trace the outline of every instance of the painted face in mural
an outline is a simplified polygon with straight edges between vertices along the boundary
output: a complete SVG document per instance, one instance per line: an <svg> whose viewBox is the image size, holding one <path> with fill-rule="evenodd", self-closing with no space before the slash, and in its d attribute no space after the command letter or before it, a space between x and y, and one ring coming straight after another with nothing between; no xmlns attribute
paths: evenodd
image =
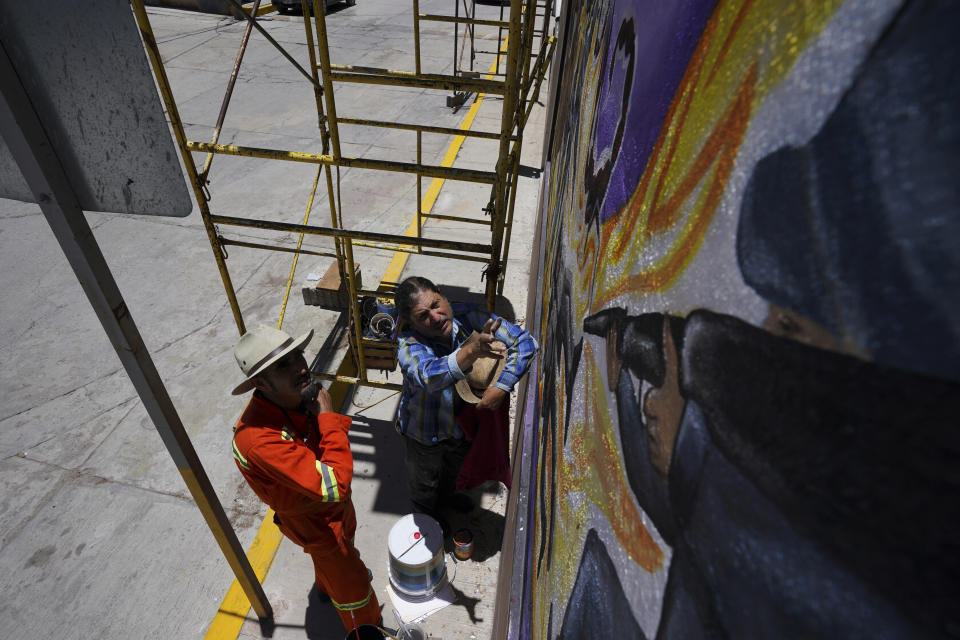
<svg viewBox="0 0 960 640"><path fill-rule="evenodd" d="M678 375L678 357L669 326L668 318L665 317L663 327L663 351L665 374L663 385L649 388L644 397L643 412L646 419L650 461L657 472L666 478L668 474L674 446L681 422L685 401L680 391Z"/></svg>
<svg viewBox="0 0 960 640"><path fill-rule="evenodd" d="M649 388L645 394L642 407L647 427L650 462L661 476L668 477L674 446L684 411L685 401L680 390L678 375L679 370L678 357L672 334L669 330L668 319L664 318L663 338L664 380L662 385ZM807 317L793 310L771 304L768 315L764 323L764 329L773 334L822 349L839 352L844 351L836 339L826 328ZM609 345L617 343L608 335L608 366L619 367L619 360L614 353L612 360Z"/></svg>
<svg viewBox="0 0 960 640"><path fill-rule="evenodd" d="M409 315L409 321L413 329L423 336L434 339L447 337L451 336L453 315L451 307L447 299L439 293L427 290L423 290L418 293Z"/></svg>

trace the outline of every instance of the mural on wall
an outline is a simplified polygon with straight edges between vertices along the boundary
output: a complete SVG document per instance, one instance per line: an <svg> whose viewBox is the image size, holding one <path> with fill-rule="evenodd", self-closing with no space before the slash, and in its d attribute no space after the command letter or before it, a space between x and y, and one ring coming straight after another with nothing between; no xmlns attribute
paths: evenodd
<svg viewBox="0 0 960 640"><path fill-rule="evenodd" d="M960 515L960 233L960 65L960 6L947 0L825 0L818 2L731 0L572 0L566 3L548 164L541 196L540 263L527 321L538 330L543 352L529 391L524 439L531 476L520 539L525 562L514 578L513 638L960 637L960 550L955 533Z"/></svg>

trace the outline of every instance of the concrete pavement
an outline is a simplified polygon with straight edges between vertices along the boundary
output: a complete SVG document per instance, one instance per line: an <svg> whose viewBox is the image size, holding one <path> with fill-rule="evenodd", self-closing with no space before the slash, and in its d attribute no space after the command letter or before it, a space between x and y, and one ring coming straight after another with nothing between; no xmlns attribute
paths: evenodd
<svg viewBox="0 0 960 640"><path fill-rule="evenodd" d="M233 576L143 408L37 206L0 200L0 253L5 275L0 284L0 479L0 612L12 638L200 638L207 632ZM169 392L245 549L253 541L265 510L237 472L230 454L230 429L246 400L228 395L240 375L230 352L238 333L197 211L185 219L169 219L97 213L87 216ZM254 33L220 142L315 152L321 150L312 91L302 76L264 40ZM162 9L148 10L189 138L208 140L244 26L229 18ZM360 523L356 543L371 570L388 626L393 623L386 591L386 531L408 510L398 437L392 430L396 396L367 409L350 406L356 471L354 498ZM210 171L213 213L300 222L316 172L310 165L217 156ZM489 489L471 524L487 536L478 542L478 562L458 563L454 584L461 595L457 603L427 619L423 626L436 638L485 638L491 625L505 490ZM405 69L413 68L411 7L388 0L363 0L328 16L333 62ZM300 549L284 540L264 586L275 612L274 638L343 638L332 609L311 599L312 566ZM403 233L416 208L414 177L352 169L339 172L346 227ZM339 115L458 126L470 105L453 114L440 92L347 85L336 92ZM247 325L276 324L291 262L291 254L232 248L228 262ZM522 316L539 181L521 178L505 298ZM299 288L308 273L326 269L324 259L305 257L299 263L283 326L290 334L316 329L311 355L337 321L336 313L302 305ZM342 127L343 154L414 161L414 133ZM458 294L483 291L478 266L417 256L404 270L450 284ZM487 196L466 185L446 182L437 201L435 212L478 216ZM449 72L452 65L452 29L433 23L423 38L424 71ZM304 66L308 63L302 20L287 16L262 23ZM467 141L454 166L493 168L496 143ZM523 164L539 166L543 108L537 108L527 129ZM365 250L356 252L367 285L378 283L392 255ZM261 231L229 229L227 237L294 245L296 238ZM500 100L486 97L473 127L497 130ZM450 136L424 136L424 161L438 164L451 142ZM433 222L427 235L463 239L477 227ZM329 220L325 189L319 189L312 217L319 225ZM353 398L356 405L371 405L389 393L362 387ZM421 0L422 12L449 13L449 2ZM261 637L252 612L240 631L241 637ZM498 16L498 8L477 4L478 15ZM323 239L307 239L310 249L330 247Z"/></svg>

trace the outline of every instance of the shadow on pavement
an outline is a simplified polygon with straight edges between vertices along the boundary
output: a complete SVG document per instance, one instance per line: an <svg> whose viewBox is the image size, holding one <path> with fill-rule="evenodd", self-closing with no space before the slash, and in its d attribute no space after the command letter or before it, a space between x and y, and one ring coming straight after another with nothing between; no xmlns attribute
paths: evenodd
<svg viewBox="0 0 960 640"><path fill-rule="evenodd" d="M311 640L343 640L345 633L342 622L332 603L328 600L322 600L318 588L314 584L309 592L307 608L305 614L304 626L307 638Z"/></svg>
<svg viewBox="0 0 960 640"><path fill-rule="evenodd" d="M352 415L351 441L374 449L372 454L354 452L354 462L364 461L374 463L374 476L380 483L374 500L373 511L403 515L410 513L406 472L403 457L403 449L400 435L395 432L393 420L388 420L369 417L362 415Z"/></svg>
<svg viewBox="0 0 960 640"><path fill-rule="evenodd" d="M442 513L450 525L451 534L461 528L467 528L473 533L473 551L469 560L459 562L482 562L495 555L501 550L505 525L505 517L501 514L485 509L478 508L467 514L461 514L446 510ZM453 553L455 545L449 535L445 540L445 551Z"/></svg>

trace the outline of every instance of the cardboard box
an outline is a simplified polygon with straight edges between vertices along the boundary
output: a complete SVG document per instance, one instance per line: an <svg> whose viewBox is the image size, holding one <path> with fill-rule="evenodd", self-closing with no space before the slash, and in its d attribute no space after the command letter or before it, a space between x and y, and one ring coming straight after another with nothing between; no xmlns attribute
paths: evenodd
<svg viewBox="0 0 960 640"><path fill-rule="evenodd" d="M308 286L301 288L305 304L317 306L330 310L343 311L347 309L349 302L348 282L341 282L337 261L333 261L315 286ZM355 286L362 289L362 275L359 265L355 264Z"/></svg>

